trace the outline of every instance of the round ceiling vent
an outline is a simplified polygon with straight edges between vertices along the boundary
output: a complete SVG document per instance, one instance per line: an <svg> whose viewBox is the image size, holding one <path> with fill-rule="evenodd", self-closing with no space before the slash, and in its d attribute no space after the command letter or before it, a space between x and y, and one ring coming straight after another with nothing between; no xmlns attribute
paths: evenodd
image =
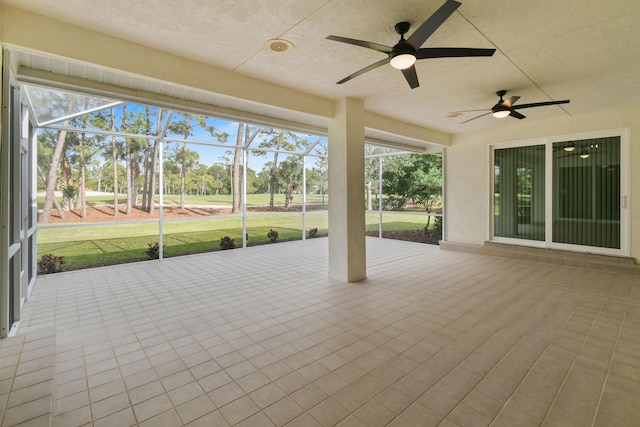
<svg viewBox="0 0 640 427"><path fill-rule="evenodd" d="M276 53L286 53L294 49L294 44L289 41L281 39L271 39L264 42L264 47L269 51Z"/></svg>

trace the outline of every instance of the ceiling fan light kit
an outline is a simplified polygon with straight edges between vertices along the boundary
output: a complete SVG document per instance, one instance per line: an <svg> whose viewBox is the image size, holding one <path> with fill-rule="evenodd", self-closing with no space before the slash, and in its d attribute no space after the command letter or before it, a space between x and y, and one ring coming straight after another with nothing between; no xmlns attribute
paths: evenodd
<svg viewBox="0 0 640 427"><path fill-rule="evenodd" d="M407 53L401 53L392 57L390 61L391 66L397 69L402 70L406 69L414 65L416 61L416 57L414 55Z"/></svg>
<svg viewBox="0 0 640 427"><path fill-rule="evenodd" d="M331 35L326 37L327 39L370 49L385 53L387 57L356 72L337 82L337 84L342 84L369 71L384 65L389 64L394 68L401 70L409 86L413 89L418 87L419 83L415 65L416 60L451 57L460 57L491 56L495 53L495 49L453 48L420 48L426 41L456 10L462 4L454 0L447 0L440 8L417 28L409 38L404 38L410 27L410 22L400 22L395 25L395 31L400 35L400 39L396 45L392 47L372 42Z"/></svg>
<svg viewBox="0 0 640 427"><path fill-rule="evenodd" d="M504 118L510 115L510 111L507 109L503 110L500 110L493 112L493 116L496 118Z"/></svg>

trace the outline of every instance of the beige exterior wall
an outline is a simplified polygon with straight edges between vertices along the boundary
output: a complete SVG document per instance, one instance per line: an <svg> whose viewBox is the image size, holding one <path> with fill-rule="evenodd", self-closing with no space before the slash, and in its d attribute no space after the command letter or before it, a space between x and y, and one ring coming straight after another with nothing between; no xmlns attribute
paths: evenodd
<svg viewBox="0 0 640 427"><path fill-rule="evenodd" d="M626 110L610 111L597 114L572 117L560 117L542 122L530 120L507 122L504 126L492 130L455 135L452 138L452 145L446 149L445 164L446 241L479 244L485 243L489 236L490 206L490 155L489 144L529 139L624 128L629 130L630 157L629 162L631 176L627 202L630 218L629 236L631 257L640 262L640 198L635 193L640 187L640 108Z"/></svg>

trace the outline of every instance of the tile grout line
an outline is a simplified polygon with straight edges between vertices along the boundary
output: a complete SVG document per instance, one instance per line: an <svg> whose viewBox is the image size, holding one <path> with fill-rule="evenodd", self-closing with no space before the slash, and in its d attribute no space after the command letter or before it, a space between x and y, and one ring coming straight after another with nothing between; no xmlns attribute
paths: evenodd
<svg viewBox="0 0 640 427"><path fill-rule="evenodd" d="M578 350L560 384L541 422L541 426L546 421L563 387L566 383L567 379L572 371L581 352L584 347L589 336L602 312L603 312L606 301L606 298L602 303L600 308L597 314L592 321L588 331L585 332L584 337L580 346ZM610 294L611 288L608 290L607 297ZM586 295L582 298L583 302L587 295Z"/></svg>
<svg viewBox="0 0 640 427"><path fill-rule="evenodd" d="M513 314L510 318L511 320L525 312L541 299L545 297L542 294L538 299L518 312ZM465 360L472 356L480 347L479 347L466 357L455 367L452 368L439 379L434 385L434 386L445 378L458 366ZM527 291L523 291L523 292L506 301L501 307L505 306L511 303L519 297L523 296ZM494 367L501 361L510 354L514 346L516 345L524 339L523 337L515 343L512 347L499 361L494 364ZM445 415L443 417L439 424L441 424L457 407L461 405L461 401L456 405ZM488 340L497 335L500 331L504 330L508 326L506 324L494 332L487 340ZM432 357L440 353L444 350L450 345L454 342L461 338L459 337L430 357ZM486 378L489 373L493 370L493 368L483 375L482 379ZM465 394L465 398L473 390L477 387L477 383L469 392ZM418 401L420 397L427 393L430 390L427 390L419 397L413 400ZM495 311L491 314L495 313ZM394 419L398 417L396 416ZM539 320L542 321L543 319Z"/></svg>
<svg viewBox="0 0 640 427"><path fill-rule="evenodd" d="M536 364L534 363L515 389L511 393L510 397L505 401L502 407L494 416L489 426L493 425L495 421L511 399L522 383ZM485 379L505 358L511 354L515 347L525 339L526 334L512 345L509 351L504 354L482 378ZM522 314L534 305L544 299L545 295L541 295L540 298L533 302L523 310L513 316L512 319L516 316ZM450 414L458 407L462 404L463 397L449 412L438 425L445 421ZM477 388L477 384L468 391L464 397L467 397L471 392ZM537 326L547 318L543 316L533 327ZM500 331L506 328L506 325L491 336L493 337ZM553 310L556 306L552 306L547 313L547 314ZM541 353L541 356L544 352L544 349ZM537 360L539 360L540 355Z"/></svg>
<svg viewBox="0 0 640 427"><path fill-rule="evenodd" d="M1 411L2 413L0 416L0 425L3 425L5 416L8 409L7 406L9 402L9 399L11 395L15 381L18 367L19 367L19 362L24 348L25 340L25 336L20 337L21 341L20 348L20 355L13 371L11 382L11 384L5 405L4 409Z"/></svg>
<svg viewBox="0 0 640 427"><path fill-rule="evenodd" d="M601 402L604 395L608 379L619 342L622 331L624 324L629 308L629 297L626 300L625 308L616 337L615 346L614 344L612 352L608 364L607 369L600 392L597 403L592 420L591 427L595 426ZM607 298L609 300L610 291Z"/></svg>

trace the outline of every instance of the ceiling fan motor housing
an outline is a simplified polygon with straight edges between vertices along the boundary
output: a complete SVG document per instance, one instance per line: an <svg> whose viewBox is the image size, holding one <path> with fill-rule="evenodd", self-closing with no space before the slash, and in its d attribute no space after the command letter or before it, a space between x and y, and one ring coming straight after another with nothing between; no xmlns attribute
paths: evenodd
<svg viewBox="0 0 640 427"><path fill-rule="evenodd" d="M494 113L501 111L511 111L511 108L510 108L502 103L504 102L500 102L498 103L492 107L491 111Z"/></svg>
<svg viewBox="0 0 640 427"><path fill-rule="evenodd" d="M504 100L503 97L508 92L505 90L500 90L496 92L496 95L500 97L500 100L491 108L491 112L494 113L505 111L507 111L511 112L511 110L510 106L506 105Z"/></svg>
<svg viewBox="0 0 640 427"><path fill-rule="evenodd" d="M391 57L392 58L399 55L406 54L410 54L414 56L416 56L416 51L415 49L410 43L403 39L404 40L401 40L394 46L390 55Z"/></svg>
<svg viewBox="0 0 640 427"><path fill-rule="evenodd" d="M403 39L403 35L407 33L410 27L410 23L405 21L396 24L394 28L395 28L396 33L400 34Z"/></svg>

